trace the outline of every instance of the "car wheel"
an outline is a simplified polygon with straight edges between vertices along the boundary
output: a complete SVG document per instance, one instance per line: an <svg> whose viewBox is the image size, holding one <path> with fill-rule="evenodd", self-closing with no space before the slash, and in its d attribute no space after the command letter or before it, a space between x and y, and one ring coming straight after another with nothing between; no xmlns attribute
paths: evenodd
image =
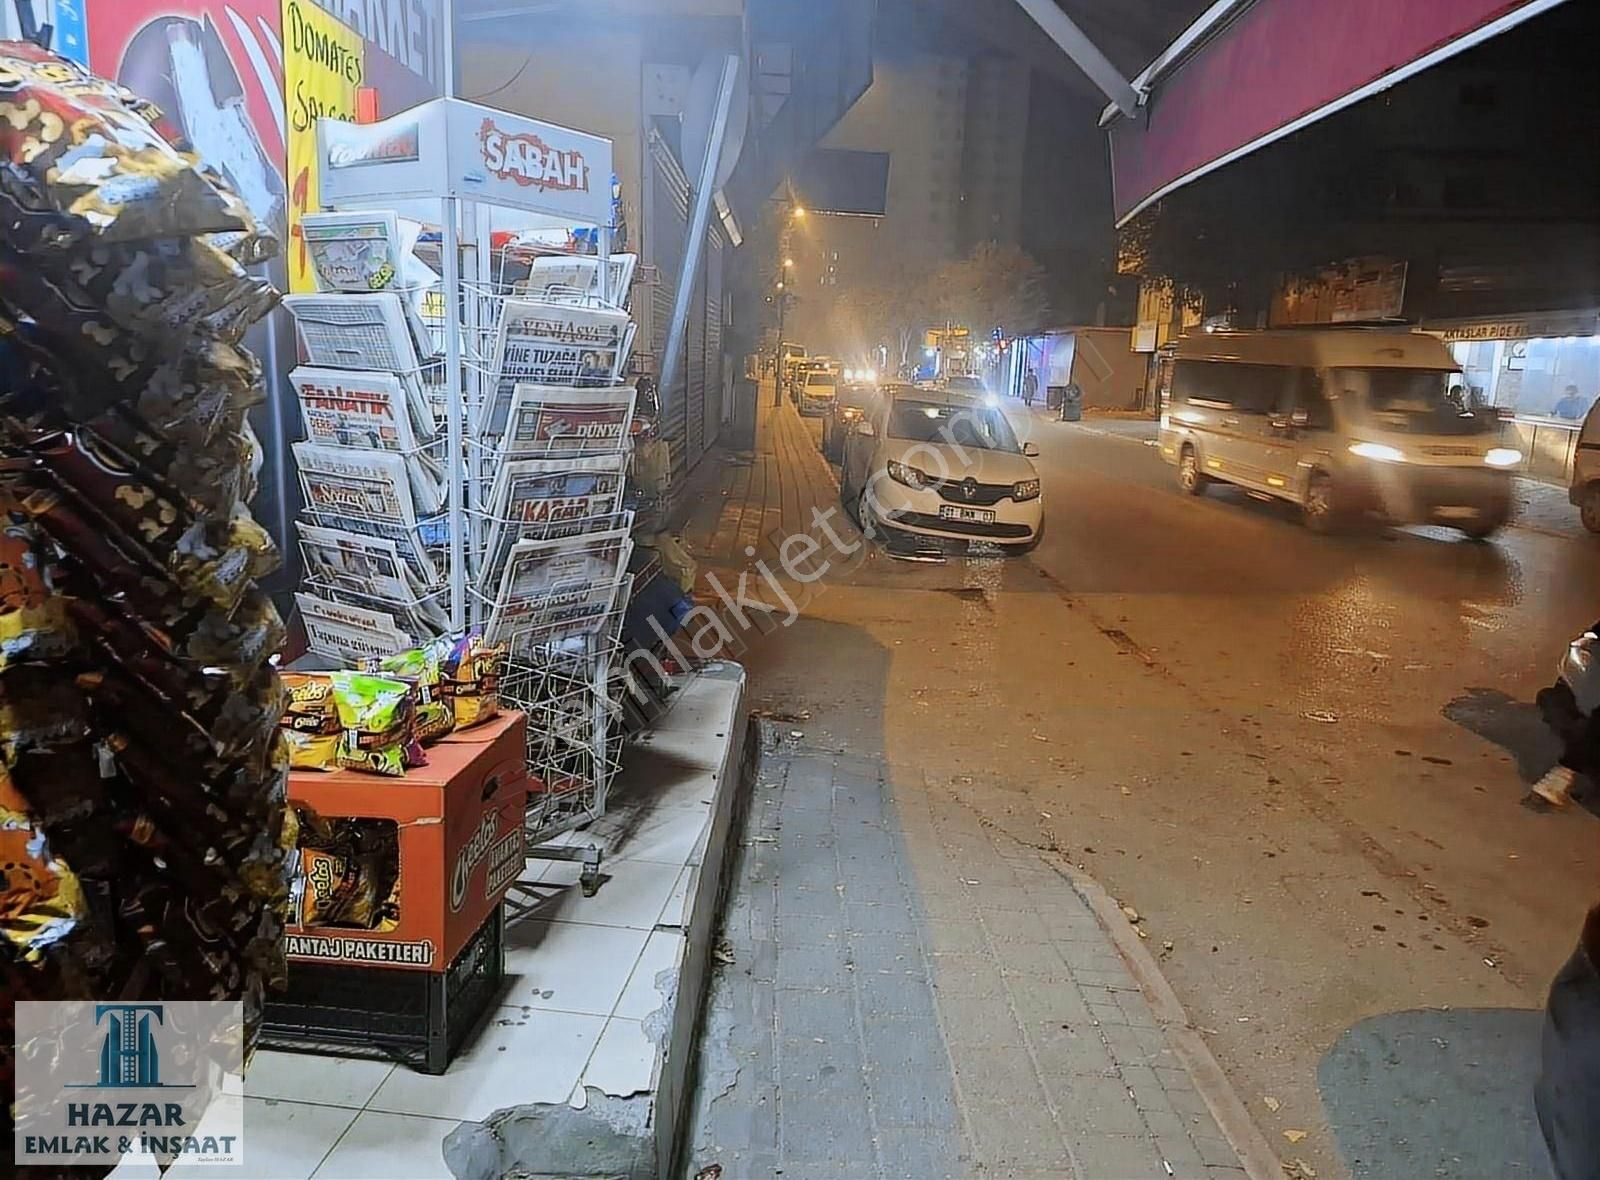
<svg viewBox="0 0 1600 1180"><path fill-rule="evenodd" d="M1200 467L1200 463L1196 449L1191 444L1185 444L1180 455L1178 473L1179 486L1186 495L1197 496L1204 494L1210 482Z"/></svg>
<svg viewBox="0 0 1600 1180"><path fill-rule="evenodd" d="M1316 533L1329 533L1335 530L1340 519L1334 479L1324 471L1314 471L1311 475L1302 509L1302 518L1307 528Z"/></svg>
<svg viewBox="0 0 1600 1180"><path fill-rule="evenodd" d="M1503 519L1495 518L1460 526L1460 531L1467 537L1475 541L1485 541L1494 535L1505 523Z"/></svg>
<svg viewBox="0 0 1600 1180"><path fill-rule="evenodd" d="M1587 486L1581 495L1580 504L1580 518L1585 528L1592 533L1600 534L1600 483L1594 483Z"/></svg>

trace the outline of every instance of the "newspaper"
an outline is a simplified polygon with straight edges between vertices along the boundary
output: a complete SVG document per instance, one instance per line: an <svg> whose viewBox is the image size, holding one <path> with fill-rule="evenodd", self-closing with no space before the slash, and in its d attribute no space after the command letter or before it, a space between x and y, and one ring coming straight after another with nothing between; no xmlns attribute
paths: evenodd
<svg viewBox="0 0 1600 1180"><path fill-rule="evenodd" d="M571 255L546 255L535 258L531 264L529 277L522 283L520 294L530 299L558 301L589 298L602 299L600 287L601 261L597 256ZM616 254L609 257L607 270L609 277L609 306L625 308L628 304L631 285L637 264L637 254Z"/></svg>
<svg viewBox="0 0 1600 1180"><path fill-rule="evenodd" d="M503 430L498 435L502 455L511 458L545 458L607 455L625 452L629 441L636 393L632 386L615 386L603 389L580 389L526 384L515 387Z"/></svg>
<svg viewBox="0 0 1600 1180"><path fill-rule="evenodd" d="M438 580L428 546L440 544L441 535L447 542L448 532L442 517L424 524L416 515L405 458L395 453L326 446L302 441L293 445L306 505L316 524L387 538L398 542L402 555L426 585Z"/></svg>
<svg viewBox="0 0 1600 1180"><path fill-rule="evenodd" d="M420 359L400 294L388 291L375 293L346 293L284 296L283 303L293 315L309 364L320 368L389 373L400 379L412 417L414 432L419 439L432 437L436 430L433 413L422 387Z"/></svg>
<svg viewBox="0 0 1600 1180"><path fill-rule="evenodd" d="M386 656L415 645L416 639L402 632L391 615L330 601L301 591L294 596L307 634L309 651L354 665L371 656Z"/></svg>
<svg viewBox="0 0 1600 1180"><path fill-rule="evenodd" d="M377 608L392 611L398 620L414 624L406 629L439 632L448 629L449 619L439 599L439 587L422 584L394 540L300 522L301 547L306 561L307 580L328 597L361 605L370 601L388 605Z"/></svg>
<svg viewBox="0 0 1600 1180"><path fill-rule="evenodd" d="M617 585L625 574L633 545L628 530L619 530L544 541L521 541L512 547L486 630L487 642L519 649L531 641L542 642L595 630L611 609Z"/></svg>
<svg viewBox="0 0 1600 1180"><path fill-rule="evenodd" d="M500 466L486 507L489 518L482 568L486 585L497 585L511 546L522 540L548 540L596 530L594 522L617 515L621 506L625 481L625 456L620 454L593 458L505 461Z"/></svg>
<svg viewBox="0 0 1600 1180"><path fill-rule="evenodd" d="M299 399L309 441L321 445L396 452L406 455L412 490L420 511L426 514L441 510L444 504L441 474L437 461L419 450L400 380L392 373L347 371L300 366L289 374Z"/></svg>
<svg viewBox="0 0 1600 1180"><path fill-rule="evenodd" d="M532 383L554 386L609 386L617 383L627 364L635 327L627 312L616 308L514 298L506 300L497 330L492 368L495 378L493 398L480 429L492 436L503 432L517 384Z"/></svg>
<svg viewBox="0 0 1600 1180"><path fill-rule="evenodd" d="M357 293L384 291L400 291L411 332L426 357L438 350L424 322L423 311L431 293L440 285L439 275L413 252L422 229L422 224L398 217L393 211L376 210L357 212L328 212L307 214L302 220L301 229L319 291Z"/></svg>

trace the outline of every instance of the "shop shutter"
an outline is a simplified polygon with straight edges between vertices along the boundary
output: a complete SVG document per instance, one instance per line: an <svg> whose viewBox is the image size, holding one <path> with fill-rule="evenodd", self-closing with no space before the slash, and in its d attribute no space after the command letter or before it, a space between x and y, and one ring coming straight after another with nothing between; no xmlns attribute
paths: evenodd
<svg viewBox="0 0 1600 1180"><path fill-rule="evenodd" d="M677 286L682 270L687 234L690 191L688 180L671 151L659 135L652 133L649 152L650 174L644 246L650 264L655 268L657 280L651 289L650 339L648 343L653 356L653 369L658 378L665 354ZM676 389L662 389L662 435L671 445L674 480L683 476L688 462L687 369L684 365Z"/></svg>
<svg viewBox="0 0 1600 1180"><path fill-rule="evenodd" d="M723 318L723 290L724 268L727 251L720 234L713 232L705 260L704 350L707 389L704 407L704 438L707 449L713 446L719 437L723 418L723 397L724 369L722 340Z"/></svg>

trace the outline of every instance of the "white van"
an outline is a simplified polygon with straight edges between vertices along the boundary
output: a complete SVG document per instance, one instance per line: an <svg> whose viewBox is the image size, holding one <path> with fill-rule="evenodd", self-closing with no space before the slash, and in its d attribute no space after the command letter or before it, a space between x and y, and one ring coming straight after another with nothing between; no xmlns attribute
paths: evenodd
<svg viewBox="0 0 1600 1180"><path fill-rule="evenodd" d="M1487 537L1508 521L1512 511L1511 471L1522 461L1520 451L1500 445L1501 422L1494 409L1465 410L1450 397L1459 369L1447 347L1435 337L1417 333L1352 329L1197 333L1177 343L1169 400L1161 419L1160 446L1163 457L1178 468L1180 485L1187 494L1200 495L1211 481L1223 481L1300 505L1307 526L1324 531L1364 513L1376 513L1393 522L1445 524L1476 538Z"/></svg>

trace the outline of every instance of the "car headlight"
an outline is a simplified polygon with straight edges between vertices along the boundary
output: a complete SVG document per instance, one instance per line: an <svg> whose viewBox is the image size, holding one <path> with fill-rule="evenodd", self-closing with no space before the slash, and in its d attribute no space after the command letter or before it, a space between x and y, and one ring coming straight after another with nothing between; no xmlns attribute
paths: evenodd
<svg viewBox="0 0 1600 1180"><path fill-rule="evenodd" d="M1484 457L1485 464L1495 467L1506 468L1517 466L1522 462L1524 456L1519 449L1498 447L1489 450Z"/></svg>
<svg viewBox="0 0 1600 1180"><path fill-rule="evenodd" d="M1019 502L1031 500L1037 498L1041 495L1041 483L1038 478L1015 482L1013 490L1013 499Z"/></svg>
<svg viewBox="0 0 1600 1180"><path fill-rule="evenodd" d="M1369 442L1357 442L1347 447L1351 454L1377 462L1400 463L1405 461L1405 454L1397 448L1385 444Z"/></svg>
<svg viewBox="0 0 1600 1180"><path fill-rule="evenodd" d="M847 407L839 408L838 413L839 417L845 421L856 421L862 417L862 410L857 407Z"/></svg>
<svg viewBox="0 0 1600 1180"><path fill-rule="evenodd" d="M921 489L927 487L930 481L927 475L921 470L909 465L891 459L887 464L887 471L891 479L906 486L916 489Z"/></svg>

